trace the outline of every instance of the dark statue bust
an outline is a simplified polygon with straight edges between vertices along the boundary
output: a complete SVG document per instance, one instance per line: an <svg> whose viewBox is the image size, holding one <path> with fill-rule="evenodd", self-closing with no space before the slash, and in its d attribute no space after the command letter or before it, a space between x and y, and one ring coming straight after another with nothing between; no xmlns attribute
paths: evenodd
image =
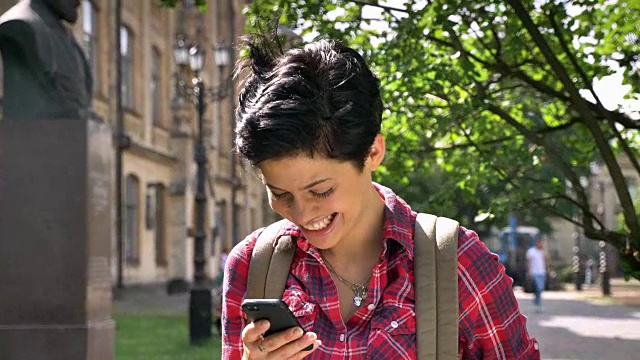
<svg viewBox="0 0 640 360"><path fill-rule="evenodd" d="M56 119L85 118L91 113L92 85L91 72L84 53L63 21L74 24L78 18L78 7L81 0L22 0L0 17L0 50L2 54L4 73L3 113L6 120L37 119Z"/></svg>

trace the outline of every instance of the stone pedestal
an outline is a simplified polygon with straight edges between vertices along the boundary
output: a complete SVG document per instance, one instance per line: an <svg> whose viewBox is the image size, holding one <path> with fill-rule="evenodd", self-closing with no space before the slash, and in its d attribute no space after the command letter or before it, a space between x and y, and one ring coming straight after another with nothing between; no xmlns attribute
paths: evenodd
<svg viewBox="0 0 640 360"><path fill-rule="evenodd" d="M111 315L112 300L110 274L110 264L112 233L112 189L111 185L112 157L111 132L106 125L93 121L71 119L67 120L53 120L0 121L0 360L113 360L115 325Z"/></svg>

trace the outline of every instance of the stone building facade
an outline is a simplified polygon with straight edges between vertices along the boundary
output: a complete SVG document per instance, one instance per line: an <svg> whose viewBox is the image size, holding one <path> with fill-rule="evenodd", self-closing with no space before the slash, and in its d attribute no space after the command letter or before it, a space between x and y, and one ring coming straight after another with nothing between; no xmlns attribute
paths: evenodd
<svg viewBox="0 0 640 360"><path fill-rule="evenodd" d="M227 96L208 97L204 121L205 145L208 157L207 176L206 252L209 276L214 277L220 272L219 255L221 249L231 247L254 229L272 220L262 185L254 174L247 172L232 158L233 116L235 85L230 79L232 65L216 66L214 56L215 46L232 44L243 29L242 10L244 0L209 0L205 13L189 6L190 0L183 1L187 6L174 9L160 8L156 0L122 1L121 24L116 24L116 0L81 0L79 20L71 29L86 52L94 75L94 111L115 130L118 118L117 97L121 96L124 131L127 146L123 149L122 178L122 251L119 257L117 236L113 240L113 280L121 278L124 285L167 281L176 278L191 279L193 271L193 237L196 179L196 167L193 149L197 131L196 106L188 96L177 102L175 77L179 70L174 61L173 49L178 33L184 33L190 41L198 41L206 51L205 65L200 75L208 87ZM116 85L117 62L116 33L118 27L121 35L122 85L119 92ZM17 0L0 0L0 12L7 11ZM195 74L186 74L188 80Z"/></svg>

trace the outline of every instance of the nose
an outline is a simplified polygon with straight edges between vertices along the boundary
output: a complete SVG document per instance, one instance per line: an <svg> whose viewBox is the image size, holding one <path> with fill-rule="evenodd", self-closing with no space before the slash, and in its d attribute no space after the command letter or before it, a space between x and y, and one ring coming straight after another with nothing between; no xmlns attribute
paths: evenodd
<svg viewBox="0 0 640 360"><path fill-rule="evenodd" d="M317 210L317 205L314 201L295 199L290 203L289 209L291 214L291 218L295 223L304 225L313 220L319 213Z"/></svg>

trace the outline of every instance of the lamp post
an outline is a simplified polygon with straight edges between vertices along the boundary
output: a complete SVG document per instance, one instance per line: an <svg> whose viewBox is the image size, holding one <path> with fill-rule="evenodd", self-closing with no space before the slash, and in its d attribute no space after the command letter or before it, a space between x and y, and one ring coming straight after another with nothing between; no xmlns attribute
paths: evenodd
<svg viewBox="0 0 640 360"><path fill-rule="evenodd" d="M177 82L177 98L189 97L195 105L197 113L197 131L194 146L194 160L197 167L195 201L195 228L192 232L194 240L193 265L194 266L193 283L190 292L189 312L190 334L190 343L197 346L211 339L211 308L212 304L211 291L207 283L205 270L206 262L205 248L207 233L205 226L205 220L207 209L206 176L207 166L207 155L204 143L204 115L207 100L217 100L224 97L229 84L224 84L217 88L206 88L201 75L205 60L205 51L198 42L188 45L185 35L179 34L174 45L174 57L179 70L176 76ZM220 68L229 64L229 48L222 45L215 47L216 63ZM191 70L192 78L190 84L184 80L187 67Z"/></svg>
<svg viewBox="0 0 640 360"><path fill-rule="evenodd" d="M601 273L602 287L602 292L603 296L609 296L611 295L609 266L608 262L607 245L605 241L600 241L599 244L600 251L599 254L599 272ZM605 201L605 186L602 180L599 182L600 202L598 209L598 214L600 215L600 219L603 224L606 224Z"/></svg>
<svg viewBox="0 0 640 360"><path fill-rule="evenodd" d="M607 223L605 207L606 202L605 195L605 173L601 166L601 165L595 163L591 165L591 173L596 178L596 182L598 186L599 198L599 203L596 211L601 223L606 227L606 223ZM607 245L605 241L599 241L598 245L599 249L599 271L601 278L602 296L611 296L609 264L608 262Z"/></svg>
<svg viewBox="0 0 640 360"><path fill-rule="evenodd" d="M572 264L572 269L575 277L574 281L576 290L581 292L583 283L581 267L581 237L580 230L578 225L576 225L573 235L574 239L573 253Z"/></svg>
<svg viewBox="0 0 640 360"><path fill-rule="evenodd" d="M578 221L578 216L576 213L573 218L576 222L573 235L574 239L573 256L573 270L575 278L575 287L577 291L581 291L584 283L585 277L585 273L584 264L582 259L583 255L582 240L582 233L581 229L579 225L577 225ZM591 183L588 177L582 176L579 180L581 188L586 190L590 189Z"/></svg>

